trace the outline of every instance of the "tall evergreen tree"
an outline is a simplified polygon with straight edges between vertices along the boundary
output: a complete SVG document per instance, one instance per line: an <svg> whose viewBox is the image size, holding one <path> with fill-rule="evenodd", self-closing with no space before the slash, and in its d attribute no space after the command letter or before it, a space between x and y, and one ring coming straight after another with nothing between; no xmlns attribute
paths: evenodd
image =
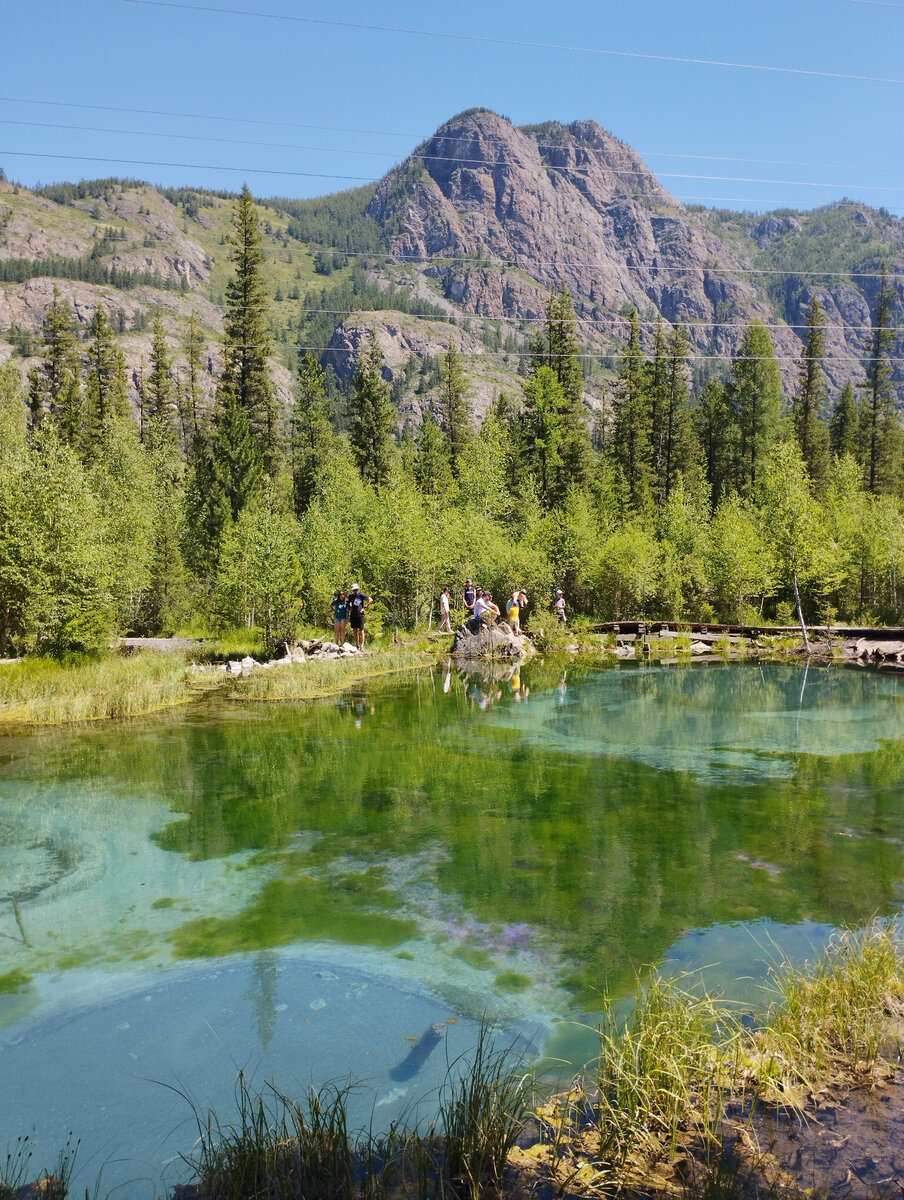
<svg viewBox="0 0 904 1200"><path fill-rule="evenodd" d="M39 426L48 410L53 413L57 429L64 441L71 445L79 441L84 416L80 368L76 347L71 309L68 303L60 298L58 288L54 286L52 302L45 316L43 326L44 355L41 365L31 372L29 382L29 403L34 428Z"/></svg>
<svg viewBox="0 0 904 1200"><path fill-rule="evenodd" d="M263 276L263 254L260 227L252 196L246 184L237 202L231 238L234 277L227 286L225 296L225 320L224 361L218 389L219 426L222 434L231 428L244 438L244 426L248 429L265 472L272 476L277 473L280 461L278 405L269 372L268 360L273 348L268 321L269 299ZM224 419L224 414L236 405L246 419L243 427L233 412ZM237 446L230 456L240 458L244 452Z"/></svg>
<svg viewBox="0 0 904 1200"><path fill-rule="evenodd" d="M895 338L895 332L892 326L892 311L895 295L889 281L886 266L883 262L879 288L873 313L873 326L868 348L869 354L866 365L866 381L862 386L866 398L861 408L862 430L861 439L865 462L865 479L869 493L892 492L898 489L901 463L901 427L893 406L891 351Z"/></svg>
<svg viewBox="0 0 904 1200"><path fill-rule="evenodd" d="M164 429L172 430L174 386L172 375L172 365L168 350L162 321L158 315L154 324L153 331L150 370L144 381L143 394L144 415L149 425L157 427L158 433Z"/></svg>
<svg viewBox="0 0 904 1200"><path fill-rule="evenodd" d="M555 374L562 392L561 431L561 457L566 486L582 488L589 480L593 466L593 454L583 400L584 378L581 366L581 347L577 335L577 324L571 296L563 283L558 292L552 291L547 311L548 364Z"/></svg>
<svg viewBox="0 0 904 1200"><path fill-rule="evenodd" d="M829 467L829 431L823 415L827 392L822 366L826 348L823 311L818 299L814 297L807 317L807 336L804 353L800 363L798 387L791 404L791 414L794 433L811 480L818 492L826 487Z"/></svg>
<svg viewBox="0 0 904 1200"><path fill-rule="evenodd" d="M293 502L296 515L301 517L313 501L324 462L329 452L333 437L328 400L325 388L325 373L312 354L305 354L299 363L292 426L292 456Z"/></svg>
<svg viewBox="0 0 904 1200"><path fill-rule="evenodd" d="M636 309L632 309L629 315L629 337L622 356L619 378L613 393L614 422L612 452L615 463L623 477L629 503L639 510L646 506L652 482L652 426L648 371L640 340L640 326Z"/></svg>
<svg viewBox="0 0 904 1200"><path fill-rule="evenodd" d="M832 454L838 458L847 455L853 458L857 463L862 465L862 449L860 440L861 428L861 418L853 384L849 380L842 389L835 406L830 424L830 442Z"/></svg>
<svg viewBox="0 0 904 1200"><path fill-rule="evenodd" d="M563 429L562 414L564 403L561 385L551 367L541 366L525 382L523 390L523 403L517 424L521 456L522 478L535 480L537 494L544 506L551 507L564 497L567 481L563 473L562 440Z"/></svg>
<svg viewBox="0 0 904 1200"><path fill-rule="evenodd" d="M451 485L452 477L449 443L438 426L432 414L428 411L422 420L416 441L413 465L414 477L421 492L426 496L437 497L444 495Z"/></svg>
<svg viewBox="0 0 904 1200"><path fill-rule="evenodd" d="M662 413L662 450L660 456L660 492L664 503L668 501L678 474L687 470L695 457L696 448L689 416L689 393L687 371L689 344L682 325L675 325L668 339L667 350L667 375L665 391L664 409Z"/></svg>
<svg viewBox="0 0 904 1200"><path fill-rule="evenodd" d="M388 480L394 447L395 412L391 403L389 386L382 376L382 355L374 331L372 329L353 381L352 405L353 419L351 434L352 447L362 478L376 486L381 486Z"/></svg>
<svg viewBox="0 0 904 1200"><path fill-rule="evenodd" d="M734 362L727 397L732 419L735 443L732 470L734 487L743 495L749 496L753 494L762 467L778 434L782 403L781 378L770 335L763 323L755 321L748 326Z"/></svg>
<svg viewBox="0 0 904 1200"><path fill-rule="evenodd" d="M470 392L469 384L460 353L453 341L441 361L441 377L439 397L440 422L447 446L449 465L454 476L458 477L460 460L471 437L467 400Z"/></svg>
<svg viewBox="0 0 904 1200"><path fill-rule="evenodd" d="M234 521L259 486L264 469L259 443L255 437L245 411L236 393L228 392L215 416L213 440L213 455L217 482Z"/></svg>
<svg viewBox="0 0 904 1200"><path fill-rule="evenodd" d="M129 411L127 378L124 356L115 341L113 331L104 309L98 304L91 325L92 339L88 353L89 367L86 390L87 408L87 449L89 454L95 453L103 441L105 425L110 418L127 416Z"/></svg>
<svg viewBox="0 0 904 1200"><path fill-rule="evenodd" d="M703 466L712 497L713 507L717 507L728 489L732 452L732 433L731 426L732 416L727 397L727 386L715 378L709 380L696 397L693 414L696 437L702 454Z"/></svg>
<svg viewBox="0 0 904 1200"><path fill-rule="evenodd" d="M204 423L204 406L205 398L202 384L203 372L202 359L203 343L198 316L193 311L189 316L184 345L186 364L183 401L185 408L183 422L190 430L189 442Z"/></svg>

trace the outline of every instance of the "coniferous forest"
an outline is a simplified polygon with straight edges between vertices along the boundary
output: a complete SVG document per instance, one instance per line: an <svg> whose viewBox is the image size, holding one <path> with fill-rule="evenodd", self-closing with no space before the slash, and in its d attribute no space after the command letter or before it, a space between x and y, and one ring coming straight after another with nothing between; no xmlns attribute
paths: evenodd
<svg viewBox="0 0 904 1200"><path fill-rule="evenodd" d="M235 204L221 366L212 380L194 317L178 346L157 320L136 414L110 315L98 305L87 342L76 339L71 307L55 293L44 322L40 362L24 385L11 362L0 369L0 655L94 650L118 634L155 634L234 627L258 628L271 645L303 625L327 625L335 587L357 582L375 598L374 624L409 629L435 622L438 593L447 581L456 597L467 575L502 597L517 585L527 590L533 614L547 609L555 587L564 588L572 619L660 618L734 622L790 621L796 581L807 622L898 623L904 615L904 434L894 401L891 358L895 293L883 276L862 350L867 377L830 397L823 369L824 321L818 298L811 302L795 386L784 387L767 325L751 322L725 374L694 381L689 343L680 325L660 324L644 345L638 313L632 310L606 403L594 413L585 405L584 356L571 297L563 285L551 292L541 329L532 341L520 391L500 395L478 427L472 417L467 362L453 341L437 365L432 411L414 428L401 424L373 333L341 398L314 354L300 354L292 405L281 406L268 369L273 348L259 218L247 188Z"/></svg>

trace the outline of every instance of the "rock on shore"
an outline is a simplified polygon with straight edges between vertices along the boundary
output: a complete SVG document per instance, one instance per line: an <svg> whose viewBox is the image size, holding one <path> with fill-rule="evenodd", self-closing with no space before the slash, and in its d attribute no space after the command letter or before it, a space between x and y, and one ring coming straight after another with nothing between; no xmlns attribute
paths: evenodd
<svg viewBox="0 0 904 1200"><path fill-rule="evenodd" d="M451 653L453 657L462 659L495 658L521 659L526 657L533 652L531 644L526 636L514 633L510 625L505 621L487 625L478 618L473 618L463 624L456 630Z"/></svg>

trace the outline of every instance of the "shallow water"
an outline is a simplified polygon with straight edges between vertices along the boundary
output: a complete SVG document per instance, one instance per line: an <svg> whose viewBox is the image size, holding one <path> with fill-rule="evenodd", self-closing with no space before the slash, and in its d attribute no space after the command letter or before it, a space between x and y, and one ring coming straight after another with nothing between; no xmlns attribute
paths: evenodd
<svg viewBox="0 0 904 1200"><path fill-rule="evenodd" d="M191 1110L175 1086L229 1118L236 1068L296 1092L313 1082L352 1076L365 1081L353 1104L354 1122L384 1124L436 1089L448 1061L472 1045L479 1020L492 1020L500 1038L579 1062L592 1052L592 1037L567 1019L592 1014L601 989L624 995L645 963L680 971L704 969L707 982L753 1004L768 995L769 971L785 953L804 958L839 924L898 911L904 886L904 689L896 677L842 668L793 665L577 667L550 661L530 665L512 680L468 679L439 670L314 705L241 706L218 701L128 724L0 740L0 1143L37 1128L39 1162L50 1162L71 1128L83 1138L78 1159L88 1180L104 1165L103 1190L135 1179L118 1194L153 1195L160 1182L185 1173L174 1157L192 1145ZM392 1074L431 1023L450 1021L449 1034L415 1074L400 1085Z"/></svg>

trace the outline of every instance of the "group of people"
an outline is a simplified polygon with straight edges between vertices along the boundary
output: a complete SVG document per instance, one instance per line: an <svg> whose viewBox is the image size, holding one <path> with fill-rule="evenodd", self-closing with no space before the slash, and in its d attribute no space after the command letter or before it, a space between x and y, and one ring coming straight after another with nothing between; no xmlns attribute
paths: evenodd
<svg viewBox="0 0 904 1200"><path fill-rule="evenodd" d="M334 616L334 639L339 646L345 643L347 624L351 626L355 644L358 649L363 649L365 641L365 610L374 602L371 597L362 592L358 584L353 584L348 595L341 587L330 603ZM490 623L502 615L490 592L474 585L472 579L467 579L462 595L466 621ZM506 602L506 617L514 633L520 634L521 612L527 604L527 595L522 587L516 587ZM451 588L445 585L440 596L440 621L436 631L452 633L451 618ZM566 620L566 606L563 590L557 589L553 609L557 619L564 624Z"/></svg>
<svg viewBox="0 0 904 1200"><path fill-rule="evenodd" d="M365 641L365 611L373 602L371 597L362 592L358 584L353 584L348 595L341 587L330 604L334 615L334 640L340 646L345 643L347 624L351 625L355 646L363 650Z"/></svg>
<svg viewBox="0 0 904 1200"><path fill-rule="evenodd" d="M489 623L502 615L500 608L494 601L491 592L477 587L469 577L466 581L462 596L466 622L471 620ZM514 633L520 634L521 614L528 601L523 587L515 587L506 602L506 617ZM451 588L447 585L443 589L440 599L440 615L439 632L452 632L451 619ZM566 605L563 591L558 588L552 609L560 623L566 622Z"/></svg>

